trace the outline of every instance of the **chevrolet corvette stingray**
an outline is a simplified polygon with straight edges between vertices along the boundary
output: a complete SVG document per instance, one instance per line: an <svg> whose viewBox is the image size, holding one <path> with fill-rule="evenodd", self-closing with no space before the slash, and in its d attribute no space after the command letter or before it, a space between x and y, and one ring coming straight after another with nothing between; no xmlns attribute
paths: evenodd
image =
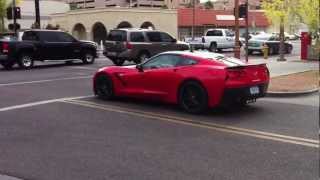
<svg viewBox="0 0 320 180"><path fill-rule="evenodd" d="M206 109L222 105L236 104L243 105L251 102L255 102L257 98L264 97L268 88L269 80L269 71L265 64L247 64L238 59L227 57L221 54L206 52L173 51L159 54L151 58L144 63L138 65L120 66L111 66L102 68L97 71L93 79L93 87L95 95L104 100L109 100L115 97L128 97L140 99L153 100L174 104L178 104L186 111L192 113L199 113L205 111Z"/></svg>

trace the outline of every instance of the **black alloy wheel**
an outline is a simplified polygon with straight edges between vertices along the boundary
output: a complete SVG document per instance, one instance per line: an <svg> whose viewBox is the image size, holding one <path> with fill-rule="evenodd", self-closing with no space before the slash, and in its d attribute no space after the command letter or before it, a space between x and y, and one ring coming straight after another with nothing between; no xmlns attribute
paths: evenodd
<svg viewBox="0 0 320 180"><path fill-rule="evenodd" d="M180 90L179 95L179 103L182 108L187 112L196 114L204 112L208 107L208 96L206 91L202 86L200 83L194 81L190 81L183 84L183 85Z"/></svg>
<svg viewBox="0 0 320 180"><path fill-rule="evenodd" d="M217 45L215 43L211 43L210 48L209 46L209 51L212 52L216 52L217 50Z"/></svg>
<svg viewBox="0 0 320 180"><path fill-rule="evenodd" d="M95 94L101 99L105 100L109 100L113 98L114 96L113 85L112 81L107 75L101 74L97 76L95 80Z"/></svg>
<svg viewBox="0 0 320 180"><path fill-rule="evenodd" d="M33 67L34 63L34 61L32 55L28 53L22 53L19 58L18 63L19 67L23 69L31 69Z"/></svg>
<svg viewBox="0 0 320 180"><path fill-rule="evenodd" d="M294 48L290 45L291 46L287 46L286 51L287 54L291 54L293 49Z"/></svg>
<svg viewBox="0 0 320 180"><path fill-rule="evenodd" d="M275 51L273 47L270 47L268 53L270 55L276 54L275 53Z"/></svg>
<svg viewBox="0 0 320 180"><path fill-rule="evenodd" d="M87 51L83 53L82 62L85 64L93 64L95 60L95 57L93 52Z"/></svg>

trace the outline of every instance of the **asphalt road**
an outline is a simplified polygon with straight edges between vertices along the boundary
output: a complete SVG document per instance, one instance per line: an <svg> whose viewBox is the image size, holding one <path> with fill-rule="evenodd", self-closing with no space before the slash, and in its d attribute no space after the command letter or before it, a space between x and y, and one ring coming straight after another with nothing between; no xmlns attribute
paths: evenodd
<svg viewBox="0 0 320 180"><path fill-rule="evenodd" d="M290 98L267 98L261 99L248 107L239 109L214 109L203 115L192 115L184 113L177 106L123 99L109 102L99 100L92 96L92 75L98 68L111 64L105 59L100 59L93 65L42 65L28 71L16 69L12 71L0 70L0 173L28 180L75 180L134 179L141 180L145 179L222 180L255 180L259 179L276 180L317 180L319 163L318 158L319 146L318 142L319 94Z"/></svg>

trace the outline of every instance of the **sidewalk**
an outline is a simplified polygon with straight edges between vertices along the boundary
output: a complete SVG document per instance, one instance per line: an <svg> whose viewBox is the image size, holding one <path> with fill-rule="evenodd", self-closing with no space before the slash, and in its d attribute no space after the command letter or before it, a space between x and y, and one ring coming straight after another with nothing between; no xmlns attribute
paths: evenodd
<svg viewBox="0 0 320 180"><path fill-rule="evenodd" d="M267 60L257 56L258 57L249 57L249 62L252 63L266 63L269 69L271 77L275 77L285 75L313 70L319 70L319 61L312 61L300 60L300 56L290 56L284 57L288 60L283 62L277 60L279 56L273 56L268 58Z"/></svg>

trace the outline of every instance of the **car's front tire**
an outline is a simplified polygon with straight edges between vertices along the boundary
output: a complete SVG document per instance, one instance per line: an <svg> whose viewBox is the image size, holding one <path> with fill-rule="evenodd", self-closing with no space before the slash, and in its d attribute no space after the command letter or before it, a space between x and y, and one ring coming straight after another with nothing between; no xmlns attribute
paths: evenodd
<svg viewBox="0 0 320 180"><path fill-rule="evenodd" d="M99 74L95 79L94 85L95 87L94 89L95 93L98 97L99 98L105 100L109 100L113 98L114 96L113 83L109 76L108 76L104 74Z"/></svg>
<svg viewBox="0 0 320 180"><path fill-rule="evenodd" d="M34 61L32 55L29 53L22 53L19 57L18 64L20 68L25 69L31 69L34 65Z"/></svg>
<svg viewBox="0 0 320 180"><path fill-rule="evenodd" d="M196 114L201 113L207 110L208 108L208 97L207 92L203 86L198 82L194 81L188 81L182 85L179 91L179 95L178 101L179 99L179 105L187 112Z"/></svg>
<svg viewBox="0 0 320 180"><path fill-rule="evenodd" d="M89 51L85 51L83 54L82 58L82 62L85 64L93 64L95 60L95 56L93 52Z"/></svg>
<svg viewBox="0 0 320 180"><path fill-rule="evenodd" d="M217 50L217 44L215 43L211 43L210 48L209 46L209 51L212 52L216 52Z"/></svg>

